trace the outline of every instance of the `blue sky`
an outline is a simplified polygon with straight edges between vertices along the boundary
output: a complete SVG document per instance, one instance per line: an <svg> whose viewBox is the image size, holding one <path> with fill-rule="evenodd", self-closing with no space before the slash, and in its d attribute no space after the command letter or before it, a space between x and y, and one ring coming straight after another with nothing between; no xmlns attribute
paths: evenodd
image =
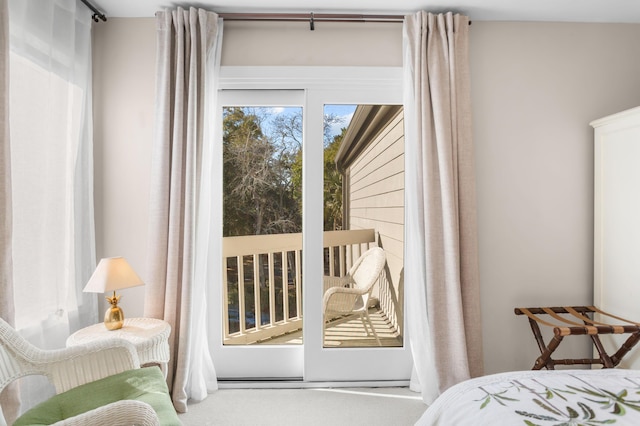
<svg viewBox="0 0 640 426"><path fill-rule="evenodd" d="M324 110L324 114L333 114L344 119L342 124L332 126L331 130L332 137L336 135L341 133L341 129L344 127L348 127L349 122L350 122L357 105L342 105L333 104L329 105L325 105Z"/></svg>
<svg viewBox="0 0 640 426"><path fill-rule="evenodd" d="M331 128L331 138L336 135L340 134L343 127L348 127L357 105L349 104L328 104L324 106L324 114L332 114L338 117L342 118L342 123L333 125ZM269 128L271 125L271 119L280 114L289 115L295 114L300 111L300 107L251 107L266 114L267 120L262 125L267 128L267 133L269 133Z"/></svg>

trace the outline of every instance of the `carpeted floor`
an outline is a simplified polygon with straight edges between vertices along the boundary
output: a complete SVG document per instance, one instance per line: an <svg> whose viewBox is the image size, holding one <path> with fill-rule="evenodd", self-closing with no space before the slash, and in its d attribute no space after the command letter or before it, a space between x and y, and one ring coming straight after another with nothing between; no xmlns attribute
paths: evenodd
<svg viewBox="0 0 640 426"><path fill-rule="evenodd" d="M179 416L185 426L268 426L272 425L283 426L293 425L298 426L342 426L394 426L413 425L427 408L419 395L406 388L314 388L310 389L220 389L201 402L189 405L189 411Z"/></svg>

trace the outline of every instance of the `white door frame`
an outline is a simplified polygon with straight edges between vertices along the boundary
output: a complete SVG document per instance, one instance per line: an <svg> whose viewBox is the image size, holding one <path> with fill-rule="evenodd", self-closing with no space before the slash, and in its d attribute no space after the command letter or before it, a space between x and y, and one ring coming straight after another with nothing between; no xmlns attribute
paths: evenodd
<svg viewBox="0 0 640 426"><path fill-rule="evenodd" d="M213 355L216 371L219 377L230 379L283 378L300 380L303 376L303 345L223 345L221 307L227 302L223 300L222 285L213 290L211 310L216 315L210 315L211 335L210 350ZM304 107L306 93L302 90L225 90L218 93L218 104L216 108L216 117L222 117L222 106ZM223 221L221 207L216 225L216 243L220 245L220 251L214 257L220 270L218 283L223 283L222 258L221 246ZM216 166L217 192L219 202L217 206L223 206L222 186L223 172L222 156L218 155L220 163ZM213 152L222 153L222 133L220 132ZM216 125L222 126L222 119Z"/></svg>

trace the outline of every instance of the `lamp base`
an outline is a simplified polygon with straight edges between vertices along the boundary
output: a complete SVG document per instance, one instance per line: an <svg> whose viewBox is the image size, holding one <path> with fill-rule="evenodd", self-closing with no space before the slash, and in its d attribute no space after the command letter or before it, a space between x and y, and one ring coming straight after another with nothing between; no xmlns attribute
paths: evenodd
<svg viewBox="0 0 640 426"><path fill-rule="evenodd" d="M122 328L124 321L124 314L122 310L119 306L115 305L114 307L113 305L107 309L104 319L104 323L105 327L109 330L116 330Z"/></svg>

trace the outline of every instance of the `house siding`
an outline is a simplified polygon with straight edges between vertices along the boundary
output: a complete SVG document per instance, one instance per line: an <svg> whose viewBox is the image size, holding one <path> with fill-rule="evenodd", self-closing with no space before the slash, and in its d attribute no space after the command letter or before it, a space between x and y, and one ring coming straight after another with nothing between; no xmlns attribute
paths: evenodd
<svg viewBox="0 0 640 426"><path fill-rule="evenodd" d="M376 290L382 309L395 327L402 333L403 315L403 287L404 203L404 125L402 109L378 134L348 168L349 182L348 194L349 202L348 221L350 230L363 229L377 229L378 244L385 250L387 258L387 268L385 276L389 286L382 284Z"/></svg>

